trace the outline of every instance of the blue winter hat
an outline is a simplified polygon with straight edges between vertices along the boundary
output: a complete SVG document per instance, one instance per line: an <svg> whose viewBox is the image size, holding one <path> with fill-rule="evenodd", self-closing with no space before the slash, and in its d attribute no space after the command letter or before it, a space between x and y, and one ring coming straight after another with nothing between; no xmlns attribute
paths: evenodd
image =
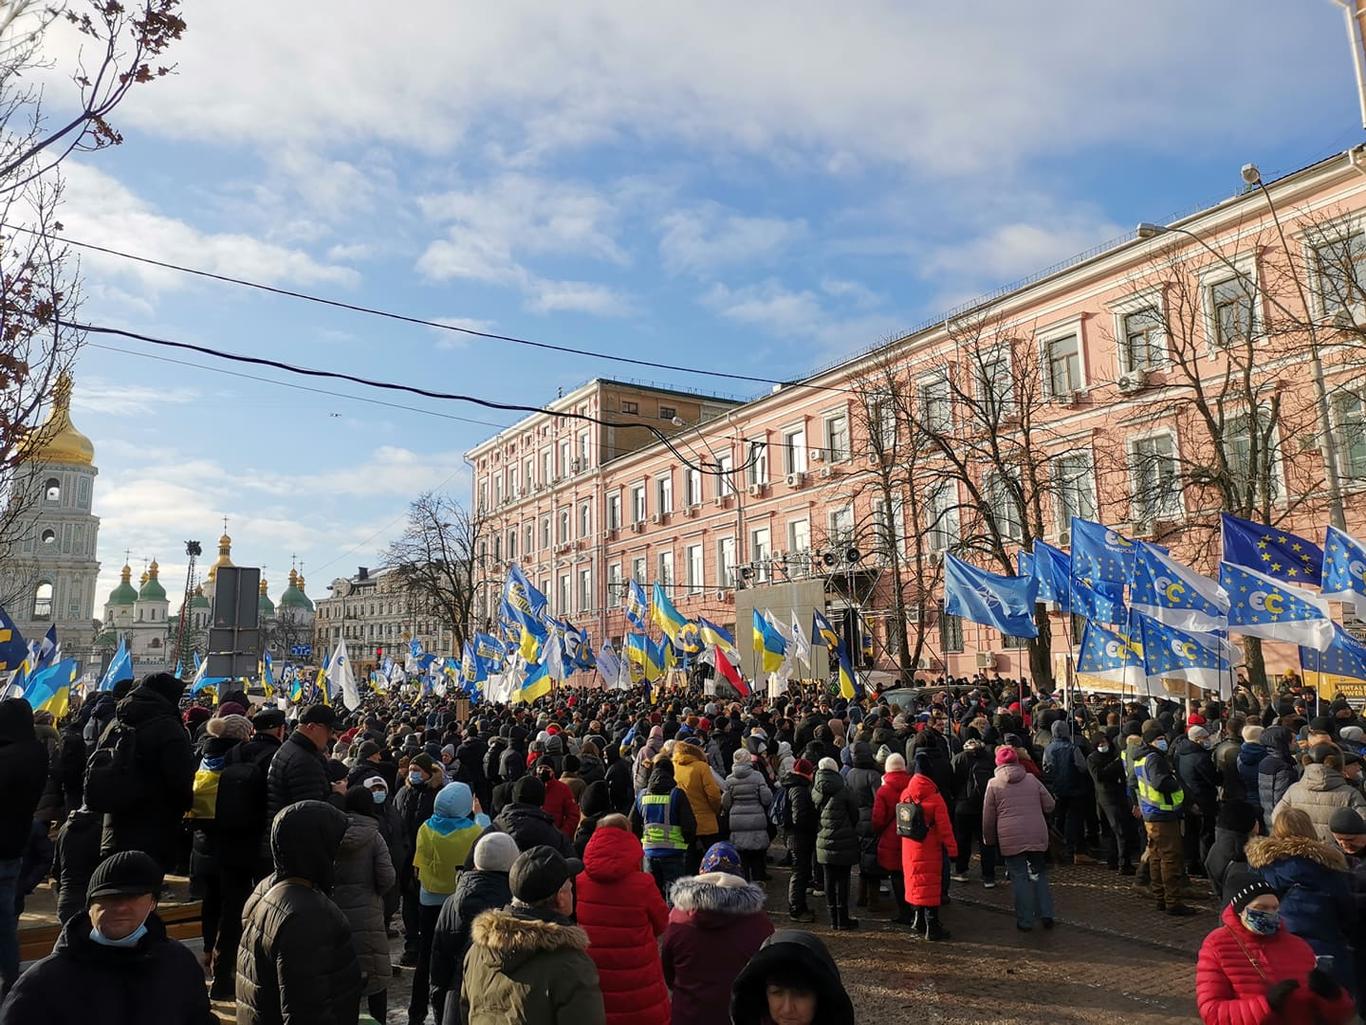
<svg viewBox="0 0 1366 1025"><path fill-rule="evenodd" d="M468 818L472 810L473 798L469 786L462 782L452 782L445 785L439 792L434 801L434 811L436 815L449 818Z"/></svg>
<svg viewBox="0 0 1366 1025"><path fill-rule="evenodd" d="M737 876L743 874L740 857L737 850L730 842L720 841L712 845L706 852L701 862L700 869L701 873L724 872Z"/></svg>

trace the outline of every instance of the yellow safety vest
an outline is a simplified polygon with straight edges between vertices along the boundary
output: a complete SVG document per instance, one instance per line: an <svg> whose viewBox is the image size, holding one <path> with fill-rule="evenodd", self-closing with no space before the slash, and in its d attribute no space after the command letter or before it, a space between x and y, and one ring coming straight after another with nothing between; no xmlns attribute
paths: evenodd
<svg viewBox="0 0 1366 1025"><path fill-rule="evenodd" d="M680 825L673 824L671 814L671 794L646 794L641 796L643 827L642 834L643 846L646 850L663 848L681 851L687 851L687 843ZM653 822L648 809L652 807L662 807L662 819Z"/></svg>

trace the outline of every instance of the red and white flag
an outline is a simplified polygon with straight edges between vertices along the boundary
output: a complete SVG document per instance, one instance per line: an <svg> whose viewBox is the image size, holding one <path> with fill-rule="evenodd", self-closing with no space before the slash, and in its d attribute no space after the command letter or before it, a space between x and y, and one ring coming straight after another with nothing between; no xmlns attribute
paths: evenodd
<svg viewBox="0 0 1366 1025"><path fill-rule="evenodd" d="M723 678L743 697L748 697L750 693L750 688L739 669L732 663L720 646L715 646L714 651L716 672Z"/></svg>

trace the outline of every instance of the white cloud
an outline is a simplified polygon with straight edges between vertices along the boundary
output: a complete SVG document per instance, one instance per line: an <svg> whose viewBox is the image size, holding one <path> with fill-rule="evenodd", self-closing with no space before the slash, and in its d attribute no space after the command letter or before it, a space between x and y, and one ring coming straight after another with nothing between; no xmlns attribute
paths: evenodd
<svg viewBox="0 0 1366 1025"><path fill-rule="evenodd" d="M120 384L83 376L72 396L72 404L77 411L88 411L120 416L145 415L150 409L170 404L186 404L200 400L199 392L191 388L172 389Z"/></svg>
<svg viewBox="0 0 1366 1025"><path fill-rule="evenodd" d="M787 220L782 218L741 216L724 210L718 203L708 203L692 209L672 211L662 219L659 250L667 269L709 276L722 267L757 264L771 261L808 234L805 220Z"/></svg>
<svg viewBox="0 0 1366 1025"><path fill-rule="evenodd" d="M533 279L529 284L529 308L537 313L576 312L604 316L624 316L631 312L632 306L627 298L615 290L603 285L579 281L564 281Z"/></svg>
<svg viewBox="0 0 1366 1025"><path fill-rule="evenodd" d="M359 279L354 269L321 263L300 249L277 245L242 233L207 233L181 220L161 213L111 176L87 164L67 160L62 167L67 180L61 219L73 238L173 263L179 263L217 273L279 283L314 284L322 282L350 285ZM130 278L146 290L159 290L185 287L192 279L176 272L88 251L81 255L86 264L97 267L104 276Z"/></svg>
<svg viewBox="0 0 1366 1025"><path fill-rule="evenodd" d="M1249 17L1230 18L1220 5L1176 0L1097 5L1092 0L1006 5L983 17L979 6L870 0L837 6L809 0L736 4L713 0L661 8L598 0L569 4L452 4L444 0L411 0L402 19L377 19L373 3L347 0L324 5L248 0L195 7L185 39L173 51L179 74L136 92L119 117L160 135L315 147L366 139L420 150L508 160L644 138L682 141L700 152L740 149L776 157L810 153L829 173L846 173L868 159L950 170L1012 164L1023 156L1109 143L1176 147L1193 139L1206 146L1254 124L1271 132L1324 90L1341 86L1339 26L1330 5L1255 2ZM1249 78L1247 54L1277 53Z"/></svg>
<svg viewBox="0 0 1366 1025"><path fill-rule="evenodd" d="M819 293L806 289L792 290L773 278L758 284L733 288L717 282L701 298L702 304L725 318L789 341L814 341L819 347L814 356L832 356L851 347L864 348L901 327L899 318L892 314L860 311L858 300L863 298L854 293L855 304L849 309L831 307L841 305L832 296L827 303ZM795 369L791 366L782 368L785 374Z"/></svg>
<svg viewBox="0 0 1366 1025"><path fill-rule="evenodd" d="M334 262L346 262L366 260L374 256L377 251L377 247L370 243L338 243L329 248L326 255L328 260Z"/></svg>
<svg viewBox="0 0 1366 1025"><path fill-rule="evenodd" d="M928 276L951 277L986 283L1004 283L1041 270L1121 234L1124 229L1107 219L1089 214L1067 214L1063 213L1038 222L1021 221L999 224L961 242L935 247L925 255L921 268Z"/></svg>
<svg viewBox="0 0 1366 1025"><path fill-rule="evenodd" d="M439 323L470 331L485 332L492 332L497 325L492 321L470 318L439 317L434 319ZM469 335L455 332L432 329L437 336L437 347L441 349L462 349L467 347L474 338Z"/></svg>

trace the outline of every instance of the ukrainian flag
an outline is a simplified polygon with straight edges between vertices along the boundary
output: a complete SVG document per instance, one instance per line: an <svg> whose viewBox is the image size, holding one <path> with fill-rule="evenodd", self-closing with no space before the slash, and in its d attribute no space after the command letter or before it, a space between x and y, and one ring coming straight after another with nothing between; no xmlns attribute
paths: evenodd
<svg viewBox="0 0 1366 1025"><path fill-rule="evenodd" d="M653 586L651 606L651 620L658 625L673 644L681 648L689 648L689 642L696 638L696 628L684 617L678 611L667 595L661 583L656 581Z"/></svg>
<svg viewBox="0 0 1366 1025"><path fill-rule="evenodd" d="M842 646L837 648L838 662L838 675L839 693L841 697L852 700L863 693L846 652Z"/></svg>
<svg viewBox="0 0 1366 1025"><path fill-rule="evenodd" d="M528 666L528 673L519 687L510 700L530 703L551 693L552 683L546 666L542 663Z"/></svg>
<svg viewBox="0 0 1366 1025"><path fill-rule="evenodd" d="M317 672L315 679L315 685L320 695L320 699L324 705L330 705L331 694L325 668L320 667Z"/></svg>
<svg viewBox="0 0 1366 1025"><path fill-rule="evenodd" d="M773 672L782 667L786 650L786 642L756 608L753 612L753 641L754 651L762 653L762 667L764 672Z"/></svg>
<svg viewBox="0 0 1366 1025"><path fill-rule="evenodd" d="M33 672L27 680L23 696L35 711L49 711L58 721L65 715L69 706L70 687L77 677L77 662L73 659L64 659L46 668Z"/></svg>
<svg viewBox="0 0 1366 1025"><path fill-rule="evenodd" d="M646 681L652 683L664 675L666 667L666 657L663 644L658 643L647 637L644 640L644 652L645 656L644 667Z"/></svg>

